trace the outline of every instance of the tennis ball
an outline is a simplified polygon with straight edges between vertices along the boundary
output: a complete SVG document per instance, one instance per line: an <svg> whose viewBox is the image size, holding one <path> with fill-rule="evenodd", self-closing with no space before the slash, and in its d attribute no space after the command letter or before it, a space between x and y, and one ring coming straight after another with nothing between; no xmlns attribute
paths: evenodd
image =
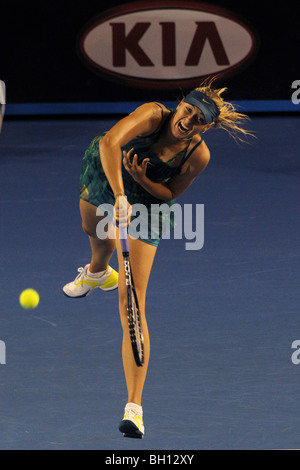
<svg viewBox="0 0 300 470"><path fill-rule="evenodd" d="M33 289L30 288L25 290L20 294L19 301L21 306L26 309L31 309L36 308L39 303L39 295L37 291Z"/></svg>

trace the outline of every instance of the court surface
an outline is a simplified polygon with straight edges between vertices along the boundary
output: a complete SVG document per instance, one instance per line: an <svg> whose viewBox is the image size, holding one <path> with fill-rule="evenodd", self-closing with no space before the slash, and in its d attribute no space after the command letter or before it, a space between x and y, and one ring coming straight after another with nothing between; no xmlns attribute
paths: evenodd
<svg viewBox="0 0 300 470"><path fill-rule="evenodd" d="M90 251L88 238L81 230L77 193L81 159L90 141L113 124L115 120L80 119L60 120L5 120L0 138L1 301L0 322L0 340L6 344L6 364L0 364L0 449L101 450L144 449L159 450L204 449L283 449L300 447L300 366L292 362L292 342L300 339L300 258L299 235L300 168L299 155L300 134L298 116L254 116L250 124L257 137L250 145L238 146L224 131L210 131L204 136L213 156L207 169L179 200L183 204L205 204L205 246L199 251L185 251L185 240L163 240L159 246L150 280L147 301L147 315L151 339L151 357L143 399L145 431L144 440L125 439L117 429L127 398L121 359L121 332L116 291L107 293L99 291L84 299L71 300L62 295L62 286L76 277L78 267L89 263ZM28 286L39 290L41 300L37 309L27 312L18 305L19 293ZM115 254L111 264L117 267Z"/></svg>

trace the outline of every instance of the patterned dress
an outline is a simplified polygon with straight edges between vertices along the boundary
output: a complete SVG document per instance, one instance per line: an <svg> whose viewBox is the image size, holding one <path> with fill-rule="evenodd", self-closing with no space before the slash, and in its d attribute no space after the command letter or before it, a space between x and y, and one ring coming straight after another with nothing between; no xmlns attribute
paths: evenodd
<svg viewBox="0 0 300 470"><path fill-rule="evenodd" d="M147 243L157 246L163 231L174 226L174 214L171 209L175 202L175 199L166 202L154 197L135 181L122 164L122 174L125 194L133 209L138 209L140 204L147 209L137 213L133 210L131 222L138 218L140 225L140 234L138 238ZM95 137L85 152L82 162L79 190L80 198L98 207L105 207L108 217L112 220L115 201L114 195L102 166L99 151L99 142L107 132ZM156 132L146 137L136 137L120 149L128 152L132 147L138 156L138 165L146 158L150 159L147 165L146 175L151 181L159 183L166 183L176 175L180 173L183 165L196 147L187 153L191 140L187 142L186 148L167 162L164 162L158 157L150 152L175 111L170 109L170 113ZM150 210L159 206L159 218ZM135 223L135 231L132 235L136 239L137 228ZM156 103L160 107L163 117L163 108ZM128 230L131 235L131 225ZM180 160L180 165L175 163ZM201 140L196 146L203 142Z"/></svg>

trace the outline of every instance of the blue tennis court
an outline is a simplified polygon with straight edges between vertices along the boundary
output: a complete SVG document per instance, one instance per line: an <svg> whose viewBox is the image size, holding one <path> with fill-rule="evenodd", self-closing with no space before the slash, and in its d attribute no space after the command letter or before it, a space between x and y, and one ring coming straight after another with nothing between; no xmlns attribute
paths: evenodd
<svg viewBox="0 0 300 470"><path fill-rule="evenodd" d="M300 175L299 152L300 138L298 117L286 115L261 116L252 117L251 127L257 135L250 145L237 146L226 133L212 131L204 136L212 154L211 164L179 200L183 204L205 204L205 243L201 250L185 251L185 240L163 240L159 246L148 290L147 313L151 342L151 356L143 400L145 431L144 440L124 439L118 429L127 397L121 357L121 329L116 291L106 293L99 291L84 299L68 299L62 293L62 286L75 277L77 268L89 262L90 250L88 239L81 229L77 191L82 155L91 140L114 123L115 119L7 119L0 138L1 226L1 262L2 307L0 313L0 340L6 344L6 364L0 364L1 408L0 448L4 450L25 449L43 450L210 449L278 449L299 448L300 420L300 366L292 362L292 342L300 338L300 259L299 228ZM18 298L21 290L33 286L40 294L40 304L35 310L27 311L19 306ZM111 264L117 268L116 255Z"/></svg>

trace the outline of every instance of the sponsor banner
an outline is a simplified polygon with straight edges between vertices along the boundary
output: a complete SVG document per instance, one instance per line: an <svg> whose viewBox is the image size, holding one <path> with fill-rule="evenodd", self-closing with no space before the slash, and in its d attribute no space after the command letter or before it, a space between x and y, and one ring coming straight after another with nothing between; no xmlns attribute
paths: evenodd
<svg viewBox="0 0 300 470"><path fill-rule="evenodd" d="M25 106L19 111L26 113L27 106L33 113L38 105L41 114L47 106L61 113L79 109L88 112L91 106L101 113L103 108L118 111L117 103L126 104L149 101L175 102L208 75L219 75L218 85L228 87L225 98L229 101L250 103L253 99L264 106L267 101L274 103L291 103L291 84L300 79L299 48L299 27L300 3L293 0L279 0L274 8L264 1L254 5L248 2L222 0L162 1L100 0L90 0L86 2L73 2L71 10L68 2L40 2L29 0L22 6L15 0L10 0L1 6L0 51L0 79L2 83L1 101L6 101L6 113L15 113L13 106ZM294 88L295 98L292 104L298 109L298 94ZM6 86L6 98L2 99L4 91L3 82Z"/></svg>
<svg viewBox="0 0 300 470"><path fill-rule="evenodd" d="M152 1L125 4L103 12L96 18L91 20L82 33L79 40L79 50L85 62L95 71L110 79L115 79L135 86L147 88L173 88L197 86L202 78L212 75L223 77L236 72L252 58L256 50L257 40L252 30L230 12L212 5L193 2L162 2Z"/></svg>

